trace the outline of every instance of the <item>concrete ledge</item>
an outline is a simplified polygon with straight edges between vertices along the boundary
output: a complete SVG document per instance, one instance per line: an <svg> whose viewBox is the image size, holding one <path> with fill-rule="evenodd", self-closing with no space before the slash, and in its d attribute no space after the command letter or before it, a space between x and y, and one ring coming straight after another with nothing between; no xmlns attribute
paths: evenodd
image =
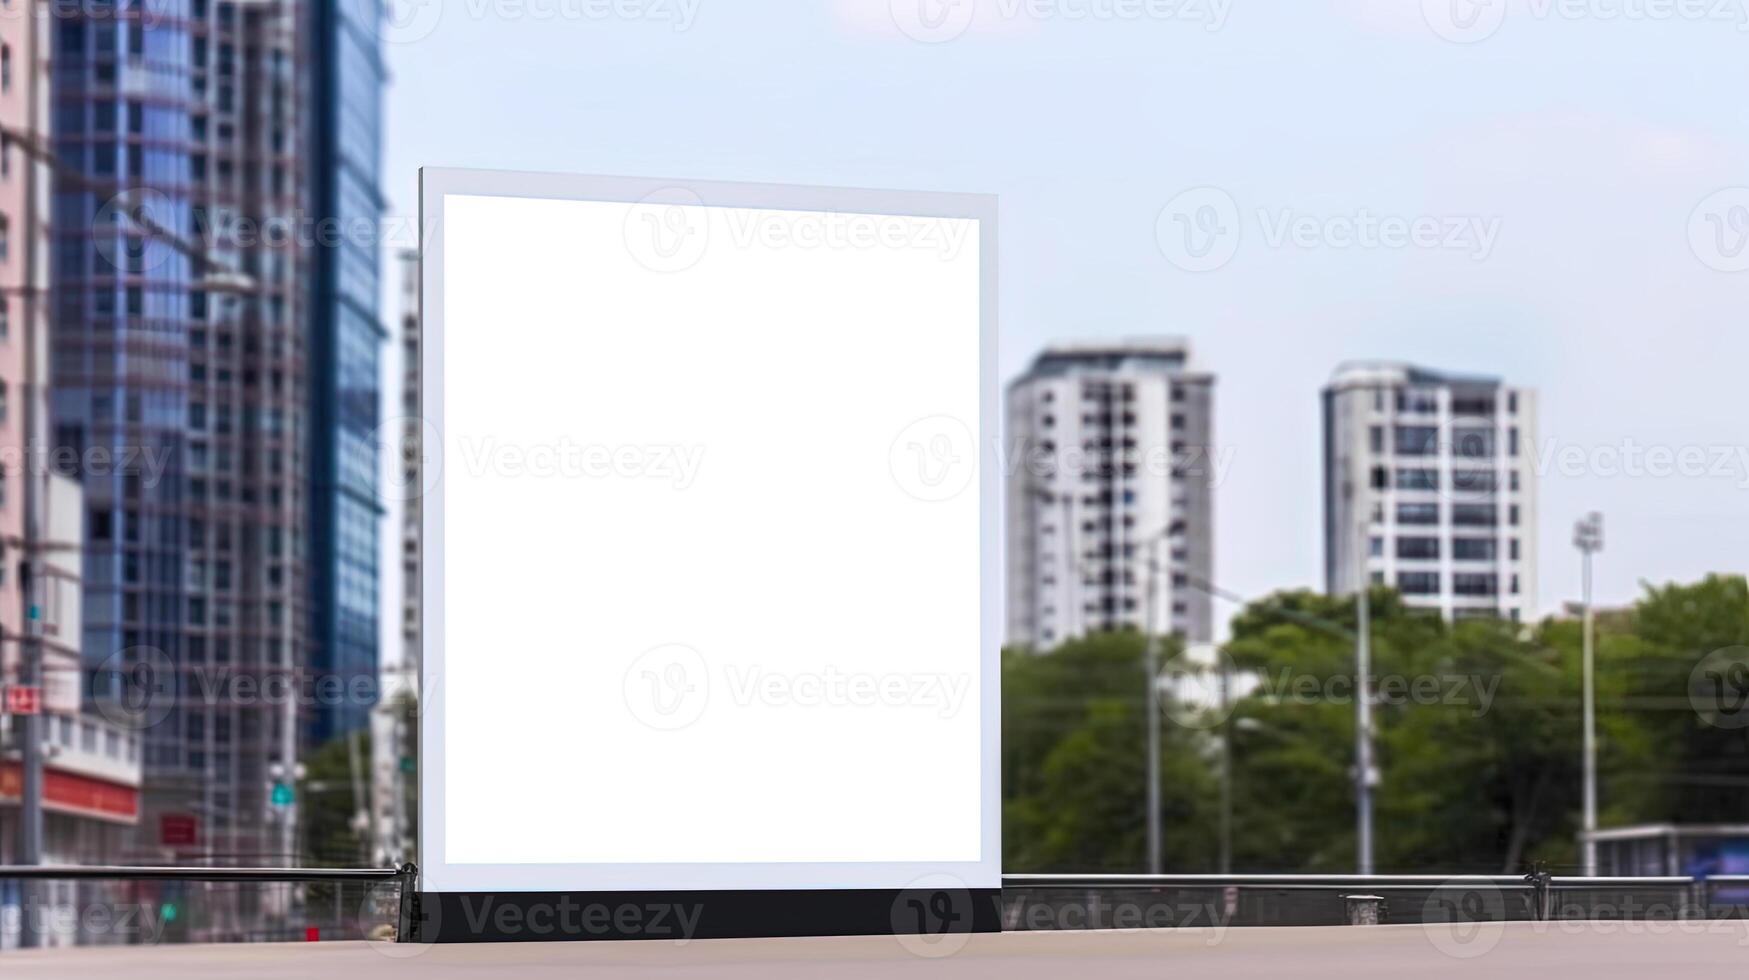
<svg viewBox="0 0 1749 980"><path fill-rule="evenodd" d="M512 969L529 976L603 975L658 978L859 978L908 976L1074 980L1208 975L1233 980L1291 977L1330 978L1481 976L1546 980L1551 977L1634 978L1656 975L1736 975L1749 960L1749 919L1706 922L1531 922L1436 925L1019 933L949 936L938 946L910 937L828 938L812 939L489 944L421 946L351 942L214 946L108 947L0 953L0 973L9 979L114 975L147 980L196 980L238 977L398 980L402 978L499 978Z"/></svg>

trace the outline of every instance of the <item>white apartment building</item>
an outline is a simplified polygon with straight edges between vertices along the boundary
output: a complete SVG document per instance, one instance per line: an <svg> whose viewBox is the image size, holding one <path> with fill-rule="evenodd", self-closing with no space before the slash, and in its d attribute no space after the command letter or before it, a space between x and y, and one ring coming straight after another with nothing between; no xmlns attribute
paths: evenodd
<svg viewBox="0 0 1749 980"><path fill-rule="evenodd" d="M1353 593L1363 572L1370 582L1395 587L1410 606L1438 611L1447 618L1495 617L1525 622L1535 616L1537 491L1535 467L1536 397L1533 390L1508 386L1496 378L1456 376L1402 363L1343 364L1323 392L1326 583L1330 594Z"/></svg>
<svg viewBox="0 0 1749 980"><path fill-rule="evenodd" d="M1007 390L1007 643L1043 650L1079 635L1128 628L1178 633L1194 642L1206 642L1213 634L1213 607L1207 584L1212 574L1213 491L1219 467L1212 446L1213 375L1192 369L1189 342L1176 337L1056 345L1045 350Z"/></svg>

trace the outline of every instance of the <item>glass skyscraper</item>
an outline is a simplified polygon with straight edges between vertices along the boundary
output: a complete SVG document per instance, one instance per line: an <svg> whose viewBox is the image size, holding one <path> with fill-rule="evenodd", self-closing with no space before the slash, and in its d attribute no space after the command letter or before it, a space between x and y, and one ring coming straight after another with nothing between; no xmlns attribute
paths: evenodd
<svg viewBox="0 0 1749 980"><path fill-rule="evenodd" d="M139 722L148 742L139 859L267 864L296 860L295 806L273 798L272 783L288 780L302 748L362 725L370 704L319 680L376 677L376 459L373 436L378 414L378 170L383 76L373 0L157 0L152 4L96 1L60 8L52 26L52 148L66 176L57 177L53 206L52 429L56 445L75 449L87 500L83 652L88 666L128 669L140 663L176 678L174 698L157 698ZM159 840L162 817L200 826L194 840ZM193 249L172 247L154 227L174 233Z"/></svg>
<svg viewBox="0 0 1749 980"><path fill-rule="evenodd" d="M378 181L381 153L381 109L384 75L377 29L382 14L376 0L324 0L312 9L313 156L322 164L312 170L315 213L333 222L335 247L319 248L314 255L310 353L312 401L310 439L314 671L357 691L375 685L378 661L378 526L383 513L378 492L377 429L380 414L379 351L386 334L380 319L380 219L383 208ZM334 704L322 704L310 718L312 739L318 742L366 728L371 704L347 696Z"/></svg>

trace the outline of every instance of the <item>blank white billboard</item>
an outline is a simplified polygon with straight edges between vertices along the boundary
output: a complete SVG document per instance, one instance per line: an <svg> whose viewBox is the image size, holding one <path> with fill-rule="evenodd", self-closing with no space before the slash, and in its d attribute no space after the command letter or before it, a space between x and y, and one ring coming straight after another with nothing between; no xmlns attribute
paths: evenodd
<svg viewBox="0 0 1749 980"><path fill-rule="evenodd" d="M422 176L425 443L420 852L425 891L905 888L930 875L981 888L999 887L996 418L994 377L994 201L984 197L426 169Z"/></svg>

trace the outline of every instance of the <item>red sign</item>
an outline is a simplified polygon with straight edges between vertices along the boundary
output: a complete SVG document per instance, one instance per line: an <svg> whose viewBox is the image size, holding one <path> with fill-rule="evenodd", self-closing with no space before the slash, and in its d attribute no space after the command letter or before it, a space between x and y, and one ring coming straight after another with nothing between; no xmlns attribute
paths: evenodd
<svg viewBox="0 0 1749 980"><path fill-rule="evenodd" d="M21 715L35 715L41 712L41 687L13 685L5 688L5 710L10 713Z"/></svg>
<svg viewBox="0 0 1749 980"><path fill-rule="evenodd" d="M164 814L160 820L160 841L163 846L195 846L198 838L198 821L194 815L184 814Z"/></svg>
<svg viewBox="0 0 1749 980"><path fill-rule="evenodd" d="M139 791L135 788L52 768L44 768L44 805L46 810L133 824L138 819ZM18 799L22 790L22 773L20 763L0 760L0 801L8 802Z"/></svg>

